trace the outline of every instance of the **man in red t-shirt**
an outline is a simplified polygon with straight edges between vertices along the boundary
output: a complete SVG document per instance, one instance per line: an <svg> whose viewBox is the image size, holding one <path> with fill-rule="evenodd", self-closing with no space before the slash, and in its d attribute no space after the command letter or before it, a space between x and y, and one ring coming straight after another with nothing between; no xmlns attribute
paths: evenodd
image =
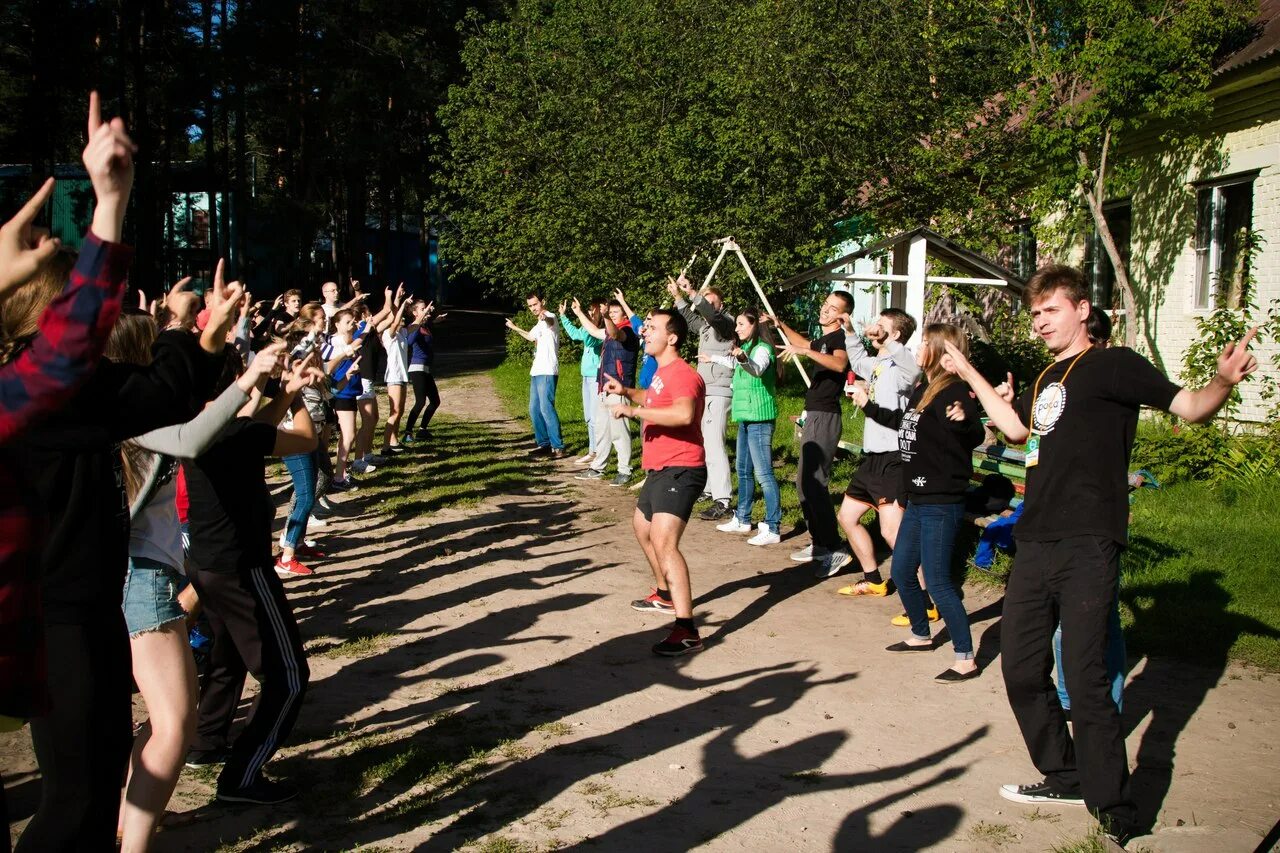
<svg viewBox="0 0 1280 853"><path fill-rule="evenodd" d="M642 465L647 474L633 519L635 532L658 584L649 597L632 602L633 609L675 613L675 624L666 639L652 646L655 654L673 657L702 650L703 645L693 621L692 596L687 563L678 544L696 502L707 482L707 473L700 425L706 396L704 380L677 352L688 333L687 321L673 310L657 309L644 333L645 352L659 365L647 390L625 388L615 379L608 379L604 393L625 395L629 402L612 408L613 417L634 417L642 422Z"/></svg>

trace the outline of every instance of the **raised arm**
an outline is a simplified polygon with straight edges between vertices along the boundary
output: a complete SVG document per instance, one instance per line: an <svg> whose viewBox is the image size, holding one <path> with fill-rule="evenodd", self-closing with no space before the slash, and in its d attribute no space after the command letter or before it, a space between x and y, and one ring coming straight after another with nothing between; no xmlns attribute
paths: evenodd
<svg viewBox="0 0 1280 853"><path fill-rule="evenodd" d="M718 311L706 300L702 294L694 293L691 298L693 307L706 324L710 326L722 340L733 340L735 336L735 320L723 311Z"/></svg>
<svg viewBox="0 0 1280 853"><path fill-rule="evenodd" d="M1017 444L1026 441L1030 432L1015 409L1011 398L1006 398L997 391L953 344L945 341L944 345L951 361L943 366L964 380L976 394L981 407L996 428L1011 442Z"/></svg>
<svg viewBox="0 0 1280 853"><path fill-rule="evenodd" d="M97 92L90 94L88 129L89 137L83 160L95 192L95 208L91 225L65 289L47 307L38 320L39 335L14 360L0 368L0 444L11 439L66 400L96 368L111 330L122 309L132 250L120 244L124 217L133 180L133 145L120 118L102 123ZM49 178L13 219L0 228L0 299L29 280L59 246L59 242L37 234L31 223L54 189L54 180Z"/></svg>
<svg viewBox="0 0 1280 853"><path fill-rule="evenodd" d="M1219 357L1217 372L1207 385L1198 390L1182 389L1175 396L1169 409L1171 413L1193 423L1205 423L1211 420L1226 402L1234 388L1257 369L1257 360L1247 349L1259 329L1255 326L1238 342L1228 344Z"/></svg>
<svg viewBox="0 0 1280 853"><path fill-rule="evenodd" d="M536 338L529 332L516 325L512 319L507 318L505 322L506 327L528 341L533 342ZM535 322L542 322L539 320L535 320Z"/></svg>

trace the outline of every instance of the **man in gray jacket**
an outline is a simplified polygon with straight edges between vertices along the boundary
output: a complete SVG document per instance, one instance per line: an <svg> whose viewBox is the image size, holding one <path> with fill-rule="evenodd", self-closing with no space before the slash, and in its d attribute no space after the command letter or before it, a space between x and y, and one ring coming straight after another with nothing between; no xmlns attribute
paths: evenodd
<svg viewBox="0 0 1280 853"><path fill-rule="evenodd" d="M845 493L837 519L864 574L863 580L839 590L840 594L884 596L889 592L887 581L880 576L870 535L860 520L868 510L876 512L881 533L887 544L893 548L905 507L897 431L866 418L862 441L864 456ZM913 317L898 309L890 308L885 310L859 334L853 327L848 314L841 317L850 369L866 384L865 392L855 392L855 399L864 393L867 399L886 409L904 410L921 372L913 355L903 344L913 335L917 325ZM862 334L870 341L875 352L870 354L864 345Z"/></svg>
<svg viewBox="0 0 1280 853"><path fill-rule="evenodd" d="M725 435L732 394L733 368L712 359L718 356L729 356L736 341L735 317L724 310L722 295L715 287L708 287L697 293L683 272L677 281L668 278L668 290L675 301L675 307L688 323L690 333L698 336L698 372L706 385L706 399L701 425L707 471L707 489L715 503L699 515L703 520L723 520L732 514L729 505L732 488L731 471L725 444Z"/></svg>

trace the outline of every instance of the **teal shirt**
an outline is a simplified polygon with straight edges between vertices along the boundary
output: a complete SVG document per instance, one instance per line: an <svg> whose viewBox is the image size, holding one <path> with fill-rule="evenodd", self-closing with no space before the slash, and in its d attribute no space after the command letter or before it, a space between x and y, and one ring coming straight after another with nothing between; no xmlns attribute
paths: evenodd
<svg viewBox="0 0 1280 853"><path fill-rule="evenodd" d="M560 314L561 325L570 338L583 344L583 352L580 363L580 372L583 377L596 378L599 371L603 340L595 337L586 330L570 320L566 314Z"/></svg>

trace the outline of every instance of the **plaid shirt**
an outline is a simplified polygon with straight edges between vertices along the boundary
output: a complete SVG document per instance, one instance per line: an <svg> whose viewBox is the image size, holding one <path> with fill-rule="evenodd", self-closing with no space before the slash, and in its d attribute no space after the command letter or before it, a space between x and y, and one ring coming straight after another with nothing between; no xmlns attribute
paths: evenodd
<svg viewBox="0 0 1280 853"><path fill-rule="evenodd" d="M0 368L0 714L25 719L43 712L47 704L37 561L42 525L38 508L31 505L29 494L5 458L5 445L69 399L96 368L111 330L122 309L132 249L120 244L104 243L90 232L86 237L66 288L40 316L38 336L11 362Z"/></svg>

